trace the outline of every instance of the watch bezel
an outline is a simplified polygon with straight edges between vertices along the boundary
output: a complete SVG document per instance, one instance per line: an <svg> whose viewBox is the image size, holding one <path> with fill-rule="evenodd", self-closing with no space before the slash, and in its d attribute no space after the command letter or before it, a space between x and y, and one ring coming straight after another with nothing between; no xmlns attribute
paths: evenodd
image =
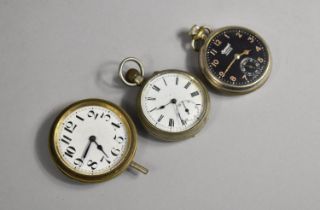
<svg viewBox="0 0 320 210"><path fill-rule="evenodd" d="M199 62L201 70L206 79L208 80L211 85L220 91L227 93L236 94L243 94L251 92L261 87L268 79L271 73L272 59L271 53L269 47L266 43L264 39L257 33L250 29L244 27L238 26L226 26L213 31L209 34L207 39L206 39L204 44L201 48L199 54ZM206 54L208 47L211 42L217 35L226 30L230 30L231 29L236 29L243 30L247 31L257 37L262 43L266 48L268 56L268 62L265 70L261 77L252 83L245 85L234 85L223 82L218 77L211 73L211 71L207 61Z"/></svg>
<svg viewBox="0 0 320 210"><path fill-rule="evenodd" d="M69 177L73 179L78 181L87 183L100 182L108 180L113 178L119 175L128 168L133 159L135 155L137 142L137 132L134 124L129 115L120 107L108 101L100 99L85 99L73 103L64 109L56 118L52 126L49 138L49 150L52 158L60 170ZM74 111L85 106L100 106L109 109L115 113L122 121L126 127L128 133L126 150L121 161L109 171L101 174L94 175L82 174L75 170L68 164L63 159L60 154L58 150L59 133L59 129L67 116Z"/></svg>
<svg viewBox="0 0 320 210"><path fill-rule="evenodd" d="M154 73L151 77L145 80L141 86L140 90L138 94L136 103L138 116L143 126L150 134L154 136L158 139L166 141L177 141L187 139L196 135L204 126L208 118L209 112L210 112L211 104L210 98L207 90L203 83L195 76L188 72L180 70L174 69L165 69L167 70L158 71ZM144 90L149 81L155 78L169 73L183 74L188 77L200 87L203 94L204 99L205 103L203 105L203 111L199 117L199 121L190 128L184 131L178 132L170 132L160 129L152 124L147 118L144 114L143 111L141 102L142 98L141 97Z"/></svg>

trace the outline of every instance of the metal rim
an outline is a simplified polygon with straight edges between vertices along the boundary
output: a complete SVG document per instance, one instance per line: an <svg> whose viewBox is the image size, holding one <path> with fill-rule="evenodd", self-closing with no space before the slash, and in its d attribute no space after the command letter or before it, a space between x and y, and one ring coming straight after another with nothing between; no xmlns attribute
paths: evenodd
<svg viewBox="0 0 320 210"><path fill-rule="evenodd" d="M200 65L202 72L211 85L223 92L233 94L245 94L253 91L257 89L263 85L266 82L270 75L272 66L272 56L269 47L266 42L259 34L252 30L245 27L239 26L226 26L212 32L209 36L205 43L202 47L199 54L199 59ZM221 81L215 76L212 74L208 66L205 55L206 50L211 40L218 34L227 29L241 29L246 30L258 37L265 46L267 51L269 60L265 71L261 77L256 81L250 84L249 84L242 86L236 86L225 83Z"/></svg>
<svg viewBox="0 0 320 210"><path fill-rule="evenodd" d="M137 132L133 122L127 113L123 109L116 105L110 102L104 100L98 99L86 99L74 103L70 105L61 112L56 119L52 127L49 142L49 148L52 158L55 162L60 170L69 177L81 182L85 182L88 183L105 181L115 177L121 174L130 164L133 160L136 151L137 137ZM70 111L79 107L85 106L90 105L104 106L111 107L122 115L121 119L126 120L128 132L130 137L128 143L128 147L126 153L120 163L116 166L110 171L99 175L85 175L77 172L73 170L61 159L57 150L56 145L58 128L62 120L67 116Z"/></svg>
<svg viewBox="0 0 320 210"><path fill-rule="evenodd" d="M130 82L126 80L124 75L123 73L124 69L124 65L129 62L132 62L139 66L138 70L141 76L144 76L144 69L142 64L137 58L133 57L128 57L121 61L121 63L119 65L119 70L118 68L119 73L119 77L120 77L123 83L129 86L136 86L139 84L131 82Z"/></svg>
<svg viewBox="0 0 320 210"><path fill-rule="evenodd" d="M138 116L144 127L150 134L160 140L171 142L176 141L185 140L196 135L204 126L209 116L211 106L211 102L208 91L202 82L194 75L188 72L180 70L172 69L164 70L157 72L148 79L140 90L136 102ZM173 73L183 74L187 76L198 84L201 89L203 90L205 103L203 112L199 118L200 120L194 125L188 129L184 131L178 132L170 132L162 130L153 125L146 117L142 109L141 98L142 93L147 84L151 80L155 77L168 73Z"/></svg>

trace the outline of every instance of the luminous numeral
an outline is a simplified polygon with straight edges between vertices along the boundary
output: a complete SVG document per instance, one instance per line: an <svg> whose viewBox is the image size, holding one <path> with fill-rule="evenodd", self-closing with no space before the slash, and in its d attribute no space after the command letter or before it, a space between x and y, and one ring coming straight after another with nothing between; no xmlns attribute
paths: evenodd
<svg viewBox="0 0 320 210"><path fill-rule="evenodd" d="M229 36L225 33L224 32L224 36L229 39L230 39L230 36Z"/></svg>
<svg viewBox="0 0 320 210"><path fill-rule="evenodd" d="M223 43L219 40L217 38L214 42L214 44L217 46L219 46Z"/></svg>
<svg viewBox="0 0 320 210"><path fill-rule="evenodd" d="M234 76L230 76L230 80L233 82L234 82L238 79Z"/></svg>
<svg viewBox="0 0 320 210"><path fill-rule="evenodd" d="M254 43L255 39L255 37L250 35L247 40L251 43Z"/></svg>
<svg viewBox="0 0 320 210"><path fill-rule="evenodd" d="M75 128L78 126L71 121L68 121L66 124L65 128L64 129L72 134L75 129Z"/></svg>
<svg viewBox="0 0 320 210"><path fill-rule="evenodd" d="M261 63L265 62L264 61L264 59L260 57L259 56L257 60Z"/></svg>
<svg viewBox="0 0 320 210"><path fill-rule="evenodd" d="M191 96L194 97L199 95L199 92L197 91L193 92L192 91Z"/></svg>
<svg viewBox="0 0 320 210"><path fill-rule="evenodd" d="M68 146L65 152L65 155L70 156L68 157L73 158L74 153L75 155L76 149L72 146Z"/></svg>
<svg viewBox="0 0 320 210"><path fill-rule="evenodd" d="M262 50L262 48L258 46L256 46L256 51L258 52Z"/></svg>
<svg viewBox="0 0 320 210"><path fill-rule="evenodd" d="M188 89L191 84L190 80L188 83L187 81L187 84L183 87L186 89Z"/></svg>
<svg viewBox="0 0 320 210"><path fill-rule="evenodd" d="M219 65L219 60L218 59L214 59L211 64L212 64L213 67L217 67L218 63Z"/></svg>
<svg viewBox="0 0 320 210"><path fill-rule="evenodd" d="M243 74L242 78L246 80L248 83L248 80L245 74L244 76Z"/></svg>
<svg viewBox="0 0 320 210"><path fill-rule="evenodd" d="M236 34L236 36L239 36L237 37L242 38L243 35L242 35L240 31L239 30Z"/></svg>
<svg viewBox="0 0 320 210"><path fill-rule="evenodd" d="M209 53L213 55L214 57L217 53L217 51L215 49L211 49Z"/></svg>

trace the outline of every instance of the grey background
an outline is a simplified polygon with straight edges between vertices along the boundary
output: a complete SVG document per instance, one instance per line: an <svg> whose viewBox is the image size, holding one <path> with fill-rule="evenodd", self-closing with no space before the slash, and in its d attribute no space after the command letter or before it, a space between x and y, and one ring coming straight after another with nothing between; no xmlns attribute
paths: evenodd
<svg viewBox="0 0 320 210"><path fill-rule="evenodd" d="M166 209L203 209L240 210L275 209L320 209L320 139L319 60L320 6L319 1L281 1L277 0L259 1L220 1L216 0L200 1L116 1L10 1L0 0L0 139L0 209L7 209ZM212 100L212 113L206 127L193 139L176 143L166 143L157 141L142 130L134 110L135 95L138 89L122 85L117 76L117 66L124 57L135 56L143 61L148 76L156 70L171 68L186 69L200 76L197 61L197 54L188 49L189 39L186 32L194 23L211 25L217 28L228 25L241 25L255 30L265 38L271 49L273 60L273 71L267 83L258 91L242 96L221 96L210 89ZM150 173L146 176L128 171L111 181L98 184L84 185L71 181L59 172L49 157L47 147L48 135L53 119L62 108L76 100L93 97L102 98L120 104L131 114L139 129L139 144L135 160L150 168Z"/></svg>

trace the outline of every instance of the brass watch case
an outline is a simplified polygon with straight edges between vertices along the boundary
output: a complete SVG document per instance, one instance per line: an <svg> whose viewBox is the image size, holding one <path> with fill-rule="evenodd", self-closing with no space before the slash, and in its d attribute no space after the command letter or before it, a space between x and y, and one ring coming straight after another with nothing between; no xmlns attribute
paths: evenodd
<svg viewBox="0 0 320 210"><path fill-rule="evenodd" d="M245 94L254 91L260 87L266 82L269 77L271 72L272 60L271 53L269 48L265 41L260 35L253 31L244 27L236 26L227 26L213 31L209 34L200 50L199 55L199 62L201 70L205 77L210 83L213 86L220 91L225 93L236 94ZM269 57L268 63L266 69L263 74L259 79L254 82L247 85L242 86L238 86L230 84L225 83L220 80L216 76L212 74L210 69L206 60L206 53L209 45L212 39L214 39L217 35L225 30L229 30L230 29L238 29L245 30L253 34L260 39L262 43L266 46L266 50L268 53L268 59Z"/></svg>
<svg viewBox="0 0 320 210"><path fill-rule="evenodd" d="M130 117L123 109L116 105L110 102L104 100L98 99L86 99L74 103L65 108L57 117L53 124L50 134L49 141L49 148L51 156L54 161L60 170L65 174L71 178L81 182L91 183L96 182L100 182L108 180L120 175L123 171L127 169L132 162L136 151L137 139L137 132L134 124ZM99 106L104 107L108 109L117 114L125 126L127 130L128 134L128 140L126 150L121 161L108 172L102 174L94 175L89 175L83 174L78 172L62 158L57 147L59 139L59 132L63 122L67 116L76 110L86 106Z"/></svg>
<svg viewBox="0 0 320 210"><path fill-rule="evenodd" d="M198 78L191 74L187 72L179 70L171 69L166 70L158 71L154 73L151 77L143 81L136 101L137 110L138 116L143 126L150 134L154 136L158 139L166 141L177 141L187 139L196 135L204 126L208 118L210 110L210 99L208 91L202 82ZM146 85L151 80L156 77L163 75L168 73L173 73L182 74L186 76L191 80L197 84L203 93L204 98L203 111L199 118L198 122L192 127L185 131L179 132L168 132L160 129L153 125L146 117L143 112L142 108L141 99L142 93Z"/></svg>

